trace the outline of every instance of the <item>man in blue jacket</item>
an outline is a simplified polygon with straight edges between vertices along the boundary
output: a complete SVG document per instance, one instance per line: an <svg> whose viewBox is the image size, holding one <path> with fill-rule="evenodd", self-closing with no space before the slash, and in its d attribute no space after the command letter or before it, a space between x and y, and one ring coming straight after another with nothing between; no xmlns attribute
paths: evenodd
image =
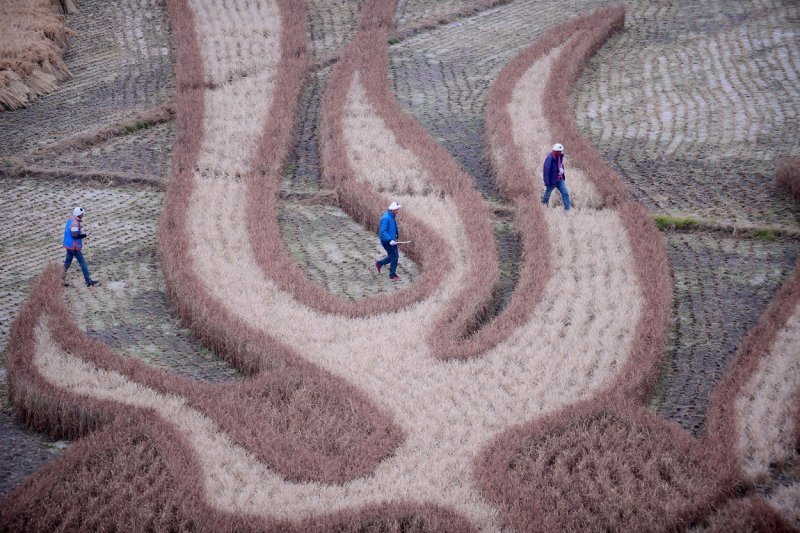
<svg viewBox="0 0 800 533"><path fill-rule="evenodd" d="M543 178L546 189L541 202L547 206L553 189L558 188L562 196L564 207L566 211L570 211L570 199L568 190L565 181L565 176L563 147L560 143L556 143L546 158L543 167Z"/></svg>
<svg viewBox="0 0 800 533"><path fill-rule="evenodd" d="M386 251L388 255L382 259L375 262L376 268L379 274L383 265L390 264L389 278L393 281L397 281L400 279L396 272L399 258L399 254L397 244L397 239L399 234L396 220L397 212L402 206L396 202L392 202L382 217L380 223L379 237L381 244Z"/></svg>
<svg viewBox="0 0 800 533"><path fill-rule="evenodd" d="M88 231L84 233L82 229L82 221L85 210L81 207L76 207L73 211L73 215L66 221L63 240L63 245L66 250L66 255L62 277L62 284L67 287L66 277L67 271L71 264L73 258L77 259L82 271L87 287L92 287L99 284L99 280L92 280L90 276L87 264L82 253L82 240L90 235Z"/></svg>

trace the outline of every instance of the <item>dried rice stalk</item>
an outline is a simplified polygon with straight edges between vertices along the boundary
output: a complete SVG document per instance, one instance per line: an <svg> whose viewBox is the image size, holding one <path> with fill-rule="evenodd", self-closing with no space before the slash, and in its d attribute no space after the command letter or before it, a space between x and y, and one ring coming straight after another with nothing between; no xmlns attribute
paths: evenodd
<svg viewBox="0 0 800 533"><path fill-rule="evenodd" d="M75 3L71 0L6 0L0 4L0 110L24 108L38 97L55 90L58 81L62 81L71 75L62 58L67 45L68 38L75 34L66 27L64 17L56 12L56 6L61 5L57 9L69 13L76 12Z"/></svg>

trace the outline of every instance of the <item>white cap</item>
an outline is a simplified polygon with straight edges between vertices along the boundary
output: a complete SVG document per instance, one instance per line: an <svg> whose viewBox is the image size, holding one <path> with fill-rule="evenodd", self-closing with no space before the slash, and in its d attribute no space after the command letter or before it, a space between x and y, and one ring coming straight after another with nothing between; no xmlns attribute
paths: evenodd
<svg viewBox="0 0 800 533"><path fill-rule="evenodd" d="M391 211L397 210L401 208L402 207L401 204L400 204L396 202L392 202L388 208Z"/></svg>
<svg viewBox="0 0 800 533"><path fill-rule="evenodd" d="M81 207L75 207L73 211L73 216L76 217L82 216L84 213L84 209Z"/></svg>
<svg viewBox="0 0 800 533"><path fill-rule="evenodd" d="M558 152L563 152L563 145L559 143L555 143L557 144L554 144L552 150Z"/></svg>

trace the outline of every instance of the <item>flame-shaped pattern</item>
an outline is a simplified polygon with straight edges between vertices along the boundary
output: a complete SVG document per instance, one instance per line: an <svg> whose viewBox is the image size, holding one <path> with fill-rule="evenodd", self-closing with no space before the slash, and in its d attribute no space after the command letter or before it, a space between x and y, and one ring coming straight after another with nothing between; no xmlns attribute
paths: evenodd
<svg viewBox="0 0 800 533"><path fill-rule="evenodd" d="M499 530L510 524L519 529L592 525L591 508L571 523L549 514L546 494L528 510L525 490L499 484L496 471L515 463L523 486L533 474L539 487L568 487L558 450L578 446L588 434L597 447L574 456L609 465L608 471L639 479L622 487L620 505L629 506L627 499L648 499L646 515L618 513L623 525L640 526L647 519L682 521L721 496L731 473L710 474L709 460L690 439L637 407L638 391L650 378L665 326L665 267L645 264L648 257L664 258L658 241L642 243L655 232L605 168L598 172L586 149L576 149L567 172L576 207L570 212L540 206L537 194L540 163L553 139L570 133L552 120L548 91L558 79L557 58L594 49L622 23L622 10L606 10L552 30L513 66L519 73L501 79L509 86L490 106L509 131L490 140L499 180L518 210L538 210L532 232L523 238L522 292L503 314L465 340L464 333L493 291L497 265L487 215L489 208L454 161L397 109L385 81L387 31L394 3L373 1L364 8L360 29L335 66L323 111L325 173L351 217L364 222L381 211L369 203L399 200L416 246L411 252L431 274L416 288L402 289L396 302L387 297L358 304L314 299L320 290L294 270L280 277L281 249L262 245L269 234L256 214L276 215L274 209L257 205L277 184L305 63L303 47L297 44L298 10L288 1L227 1L223 19L215 3L172 1L180 50L179 113L184 113L168 207L161 225L167 278L178 307L198 334L251 376L241 384L201 387L129 362L91 343L83 343L56 301L31 299L10 366L18 399L41 388L39 401L61 423L87 415L91 427L127 416L156 416L193 456L199 501L222 523L231 515L302 529L307 520L338 524L345 513L427 516L431 524L447 516L453 529ZM278 416L266 404L276 376L286 378L343 408L329 412L333 419L352 409L351 426L362 426L362 433L327 433L292 450L291 437L275 437L279 423L256 416ZM660 490L636 492L647 483L673 476L664 489L680 492L670 508L653 509ZM619 446L644 473L639 477L618 467L623 459L605 450ZM257 445L263 434L284 444L277 452ZM325 448L324 436L342 439L338 455ZM580 502L592 483L581 486L567 502ZM42 291L56 277L53 270L41 282ZM57 400L67 410L45 406ZM685 457L689 466L671 467ZM352 444L362 435L368 446Z"/></svg>

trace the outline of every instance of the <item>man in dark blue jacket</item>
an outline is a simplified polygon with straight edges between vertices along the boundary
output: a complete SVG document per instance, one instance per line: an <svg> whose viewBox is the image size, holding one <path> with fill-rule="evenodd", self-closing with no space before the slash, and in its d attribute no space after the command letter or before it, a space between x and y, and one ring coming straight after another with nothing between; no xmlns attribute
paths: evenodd
<svg viewBox="0 0 800 533"><path fill-rule="evenodd" d="M396 273L399 257L398 246L397 248L398 228L396 218L397 213L401 206L396 202L392 202L382 217L380 223L379 238L381 243L388 255L382 259L375 262L376 268L379 274L383 265L390 264L390 269L389 278L394 281L400 280Z"/></svg>
<svg viewBox="0 0 800 533"><path fill-rule="evenodd" d="M563 147L560 143L556 143L546 158L543 167L543 178L546 189L541 202L547 206L553 189L558 188L562 196L564 207L566 211L570 211L570 199L568 190L565 181L565 176Z"/></svg>
<svg viewBox="0 0 800 533"><path fill-rule="evenodd" d="M73 258L77 259L82 271L87 287L91 287L99 284L99 281L91 279L87 264L82 253L82 240L90 235L88 231L84 233L82 227L82 223L84 212L83 207L76 207L73 211L73 215L67 220L64 228L63 245L66 250L66 255L62 277L62 284L67 287L66 277L67 271L71 264Z"/></svg>

